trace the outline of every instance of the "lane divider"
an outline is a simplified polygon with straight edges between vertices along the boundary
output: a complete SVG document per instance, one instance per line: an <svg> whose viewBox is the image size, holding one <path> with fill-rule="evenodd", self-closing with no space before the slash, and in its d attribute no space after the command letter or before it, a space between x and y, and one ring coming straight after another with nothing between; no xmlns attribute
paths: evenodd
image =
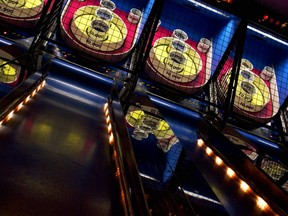
<svg viewBox="0 0 288 216"><path fill-rule="evenodd" d="M214 161L217 166L223 169L230 180L234 180L239 183L239 187L242 192L254 197L255 197L255 201L256 207L258 207L260 211L272 213L270 214L272 215L277 215L263 198L258 195L253 190L246 182L237 175L235 171L226 164L223 159L222 159L217 155L215 153L212 149L207 146L206 145L202 139L198 139L197 141L197 145L198 149L202 149L205 153L208 156Z"/></svg>
<svg viewBox="0 0 288 216"><path fill-rule="evenodd" d="M112 149L112 159L114 160L115 164L115 174L116 178L119 182L120 190L120 195L121 199L124 209L125 212L129 212L128 208L127 207L127 196L126 198L125 193L124 178L123 174L121 171L120 165L119 156L117 152L113 132L110 115L109 111L109 107L108 103L105 103L103 108L105 119L106 117L107 131L107 132L109 136L109 143Z"/></svg>
<svg viewBox="0 0 288 216"><path fill-rule="evenodd" d="M21 101L19 103L16 107L5 116L1 119L0 124L0 126L3 126L3 124L8 122L13 116L13 115L21 109L22 109L25 104L28 103L29 100L36 95L37 92L38 94L38 90L39 91L45 86L46 82L47 81L43 80L28 96Z"/></svg>

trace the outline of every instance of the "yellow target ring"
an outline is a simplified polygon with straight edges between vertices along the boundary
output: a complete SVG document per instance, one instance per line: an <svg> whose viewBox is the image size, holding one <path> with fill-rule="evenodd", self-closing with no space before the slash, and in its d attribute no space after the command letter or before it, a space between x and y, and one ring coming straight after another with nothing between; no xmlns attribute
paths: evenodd
<svg viewBox="0 0 288 216"><path fill-rule="evenodd" d="M5 64L8 63L4 60L0 58L0 82L6 83L10 83L16 80L17 78L17 72L18 66L17 66L13 64Z"/></svg>
<svg viewBox="0 0 288 216"><path fill-rule="evenodd" d="M9 16L14 17L24 18L31 17L38 15L41 11L44 5L43 0L1 0L0 3L0 13L2 13Z"/></svg>
<svg viewBox="0 0 288 216"><path fill-rule="evenodd" d="M157 70L159 73L168 79L177 82L185 83L186 82L190 82L194 80L201 70L202 68L202 62L201 58L197 52L190 46L186 43L187 49L187 51L183 54L186 58L186 62L183 68L180 72L175 72L168 69L165 62L169 55L168 51L168 47L173 39L172 37L162 37L157 40L154 44L154 45L149 54L150 60L152 64Z"/></svg>
<svg viewBox="0 0 288 216"><path fill-rule="evenodd" d="M143 111L141 110L136 110L131 112L127 115L126 116L126 120L131 126L136 127L142 124L143 122L141 124L141 119L143 119L144 115L145 115Z"/></svg>
<svg viewBox="0 0 288 216"><path fill-rule="evenodd" d="M174 133L170 128L170 127L166 121L164 120L160 120L158 124L158 126L156 130L153 130L153 132L157 139L167 139L174 135Z"/></svg>
<svg viewBox="0 0 288 216"><path fill-rule="evenodd" d="M173 131L170 128L169 124L164 120L148 114L146 114L141 110L136 110L129 112L126 116L126 120L131 126L136 127L143 126L144 124L145 118L149 118L151 120L153 119L156 126L156 127L152 129L153 133L156 137L158 139L167 139L174 135Z"/></svg>
<svg viewBox="0 0 288 216"><path fill-rule="evenodd" d="M85 6L80 8L75 12L74 17L71 23L71 30L73 34L80 42L93 49L103 51L113 51L118 49L124 44L127 33L127 28L123 20L117 15L113 12L113 20L109 23L110 27L106 34L107 35L104 40L100 40L95 37L97 31L92 27L91 22L94 20L100 19L95 15L96 10L100 7L94 6Z"/></svg>
<svg viewBox="0 0 288 216"><path fill-rule="evenodd" d="M250 82L246 81L241 75L239 75L237 85L234 104L237 107L242 109L243 110L251 112L258 112L262 110L267 104L270 100L270 93L269 89L263 80L257 75L252 72L254 76L254 80ZM231 68L227 73L224 78L224 83L221 84L228 87L228 83L229 85L231 74ZM253 90L253 94L247 92L244 87L243 89L243 84L248 84Z"/></svg>

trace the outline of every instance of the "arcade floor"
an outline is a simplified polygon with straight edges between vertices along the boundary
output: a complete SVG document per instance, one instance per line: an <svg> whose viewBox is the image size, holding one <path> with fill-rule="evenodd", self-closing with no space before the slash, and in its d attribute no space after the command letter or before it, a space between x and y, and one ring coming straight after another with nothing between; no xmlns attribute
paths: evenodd
<svg viewBox="0 0 288 216"><path fill-rule="evenodd" d="M112 83L112 79L107 77L95 74L81 68L56 59L51 64L45 86L35 96L29 100L21 110L13 114L13 118L1 126L0 133L0 177L0 214L10 216L19 215L23 216L54 215L125 215L121 201L120 191L115 177L113 163L103 108L107 100ZM140 171L149 208L153 215L173 214L178 215L194 215L198 213L202 215L228 215L224 208L194 165L183 156L183 161L178 166L176 174L185 176L185 182L192 178L197 179L192 185L193 190L199 192L193 197L188 198L178 189L179 183L174 179L168 184L152 182L147 178L156 167L163 167L163 160L158 164L149 155L161 158L166 156L151 142L151 148L146 147L146 152L137 155L138 148L134 149ZM158 174L162 175L163 170L157 170ZM184 174L189 168L189 175ZM190 202L194 203L192 208ZM147 162L150 164L147 169ZM201 198L203 195L206 199Z"/></svg>
<svg viewBox="0 0 288 216"><path fill-rule="evenodd" d="M75 215L125 215L121 202L120 194L113 170L113 163L103 108L106 102L114 80L106 76L98 74L58 59L54 59L51 63L45 85L19 112L15 113L11 120L0 127L0 215L12 216L17 215L26 216ZM192 147L190 143L196 143L198 122L201 117L197 113L162 101L154 96L150 96L150 101L156 105L181 141L181 144L174 145L168 152L163 153L154 142L148 139L137 143L135 139L131 138L135 155L151 215L203 215L224 216L229 214L191 158L189 151ZM170 176L168 183L158 180ZM177 152L177 157L172 154Z"/></svg>
<svg viewBox="0 0 288 216"><path fill-rule="evenodd" d="M91 87L74 83L68 76L64 78L59 75L60 68L51 68L45 87L20 111L6 125L1 127L0 138L1 142L0 149L0 214L9 216L18 215L26 216L77 215L122 215L118 189L113 176L106 124L103 113L103 106L106 101L107 91L91 91Z"/></svg>

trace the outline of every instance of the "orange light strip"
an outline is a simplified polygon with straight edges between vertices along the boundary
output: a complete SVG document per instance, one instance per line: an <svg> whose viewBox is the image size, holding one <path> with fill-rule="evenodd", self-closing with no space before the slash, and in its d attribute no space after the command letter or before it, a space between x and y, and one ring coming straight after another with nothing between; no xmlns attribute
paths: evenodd
<svg viewBox="0 0 288 216"><path fill-rule="evenodd" d="M105 114L104 114L106 118L107 129L109 136L109 143L110 145L114 144L114 137L112 129L111 121L109 113L108 104L109 103L105 103L104 107L103 108Z"/></svg>
<svg viewBox="0 0 288 216"><path fill-rule="evenodd" d="M208 156L212 158L213 157L214 157L214 161L217 166L222 166L225 171L226 175L231 179L233 179L237 181L239 181L239 188L245 193L252 192L255 196L256 204L259 209L263 211L266 210L273 211L271 208L264 199L257 195L246 182L241 179L232 168L228 167L220 157L214 154L213 150L205 145L204 141L202 139L198 139L197 142L197 146L203 149Z"/></svg>
<svg viewBox="0 0 288 216"><path fill-rule="evenodd" d="M35 95L40 89L44 87L46 82L45 81L45 80L41 82L31 94L26 97L23 101L18 104L14 110L10 111L10 113L5 117L3 119L0 123L2 125L3 123L8 121L13 117L14 113L18 112L24 105L26 103L34 96L35 96Z"/></svg>

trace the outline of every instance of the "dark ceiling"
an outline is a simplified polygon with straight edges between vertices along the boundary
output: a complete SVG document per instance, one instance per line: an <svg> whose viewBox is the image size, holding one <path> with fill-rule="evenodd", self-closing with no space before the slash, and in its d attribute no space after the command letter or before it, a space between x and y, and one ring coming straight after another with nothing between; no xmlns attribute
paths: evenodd
<svg viewBox="0 0 288 216"><path fill-rule="evenodd" d="M253 0L256 2L261 5L262 5L269 10L271 10L277 14L281 15L282 16L287 18L288 20L288 0Z"/></svg>

